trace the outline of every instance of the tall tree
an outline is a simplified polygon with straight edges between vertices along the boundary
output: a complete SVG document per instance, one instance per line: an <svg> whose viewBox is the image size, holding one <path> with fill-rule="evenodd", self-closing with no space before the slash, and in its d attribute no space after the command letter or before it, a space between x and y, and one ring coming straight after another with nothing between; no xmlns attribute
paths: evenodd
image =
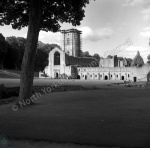
<svg viewBox="0 0 150 148"><path fill-rule="evenodd" d="M38 48L37 50L35 64L35 71L39 71L37 72L42 71L43 71L48 64L48 53L42 49Z"/></svg>
<svg viewBox="0 0 150 148"><path fill-rule="evenodd" d="M18 50L17 50L10 45L10 44L6 42L7 44L7 51L6 56L4 62L4 68L13 69L17 69L17 65L19 57L19 55Z"/></svg>
<svg viewBox="0 0 150 148"><path fill-rule="evenodd" d="M150 53L147 57L148 60L147 63L150 64Z"/></svg>
<svg viewBox="0 0 150 148"><path fill-rule="evenodd" d="M3 69L3 63L5 59L5 56L7 52L7 45L5 39L5 38L0 32L0 69Z"/></svg>
<svg viewBox="0 0 150 148"><path fill-rule="evenodd" d="M7 61L9 59L8 63L6 60L5 62L8 68L13 68L17 69L15 70L20 69L20 63L19 63L22 57L21 56L20 52L21 50L19 45L17 41L17 38L14 36L10 36L12 37L7 37L6 40L7 42L10 46L8 50L7 59L6 57ZM12 58L11 56L12 54Z"/></svg>
<svg viewBox="0 0 150 148"><path fill-rule="evenodd" d="M20 86L19 101L22 101L29 98L32 94L33 77L34 69L34 64L37 45L39 33L40 30L48 31L52 31L54 32L59 31L60 27L60 23L66 22L67 23L72 23L73 26L80 25L80 21L82 20L84 16L84 12L85 12L83 8L89 3L89 0L11 0L5 1L7 0L1 0L0 3L3 7L4 12L0 19L0 25L4 25L4 24L8 25L11 24L14 29L20 29L23 27L28 26L27 40L26 47L23 59L22 66L22 70Z"/></svg>

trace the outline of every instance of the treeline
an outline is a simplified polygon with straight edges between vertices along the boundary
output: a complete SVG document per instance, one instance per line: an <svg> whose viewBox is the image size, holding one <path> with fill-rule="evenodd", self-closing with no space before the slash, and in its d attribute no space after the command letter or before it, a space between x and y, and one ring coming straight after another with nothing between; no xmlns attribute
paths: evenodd
<svg viewBox="0 0 150 148"><path fill-rule="evenodd" d="M24 53L26 45L26 39L22 37L17 37L13 36L11 37L7 37L5 40L5 38L0 32L0 69L12 69L21 70L21 66ZM60 47L56 44L45 44L39 41L38 43L36 55L35 66L35 71L43 71L44 69L48 64L48 54L53 48L58 47Z"/></svg>
<svg viewBox="0 0 150 148"><path fill-rule="evenodd" d="M94 55L90 55L88 51L83 52L81 49L80 52L81 57L91 57L97 59L97 61L101 61L99 60L103 57L100 57L100 55L96 53Z"/></svg>

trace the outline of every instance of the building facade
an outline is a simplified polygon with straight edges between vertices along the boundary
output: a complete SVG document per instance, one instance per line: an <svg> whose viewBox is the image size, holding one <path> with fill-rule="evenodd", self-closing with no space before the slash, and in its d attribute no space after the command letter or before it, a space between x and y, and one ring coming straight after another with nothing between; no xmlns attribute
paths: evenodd
<svg viewBox="0 0 150 148"><path fill-rule="evenodd" d="M150 65L146 64L140 67L132 66L131 68L131 61L125 58L121 58L116 56L114 56L111 58L103 58L98 61L96 59L87 57L87 58L80 57L81 41L80 37L81 31L79 31L75 29L72 29L68 30L63 30L62 33L63 38L62 41L62 49L56 48L53 49L49 54L49 63L47 67L46 67L44 71L47 76L51 78L72 78L86 80L122 80L126 81L130 80L135 82L136 81L142 81L147 79L147 75L150 71Z"/></svg>

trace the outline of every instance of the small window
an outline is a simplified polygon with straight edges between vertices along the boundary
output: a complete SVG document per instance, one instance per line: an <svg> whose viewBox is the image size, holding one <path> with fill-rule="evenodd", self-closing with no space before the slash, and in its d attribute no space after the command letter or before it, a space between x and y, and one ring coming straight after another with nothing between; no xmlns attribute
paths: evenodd
<svg viewBox="0 0 150 148"><path fill-rule="evenodd" d="M112 78L112 75L111 76Z"/></svg>
<svg viewBox="0 0 150 148"><path fill-rule="evenodd" d="M68 37L67 39L67 45L71 44L70 43L70 41Z"/></svg>
<svg viewBox="0 0 150 148"><path fill-rule="evenodd" d="M89 76L92 77L92 75Z"/></svg>
<svg viewBox="0 0 150 148"><path fill-rule="evenodd" d="M97 75L94 76L97 77Z"/></svg>
<svg viewBox="0 0 150 148"><path fill-rule="evenodd" d="M84 75L83 76L84 78Z"/></svg>
<svg viewBox="0 0 150 148"><path fill-rule="evenodd" d="M129 77L130 77L129 73L128 76Z"/></svg>
<svg viewBox="0 0 150 148"><path fill-rule="evenodd" d="M117 77L118 79L118 74Z"/></svg>

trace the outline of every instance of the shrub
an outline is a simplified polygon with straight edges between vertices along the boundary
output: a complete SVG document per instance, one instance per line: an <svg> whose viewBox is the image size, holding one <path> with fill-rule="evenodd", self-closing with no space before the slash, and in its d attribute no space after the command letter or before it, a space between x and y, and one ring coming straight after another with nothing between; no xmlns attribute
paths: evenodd
<svg viewBox="0 0 150 148"><path fill-rule="evenodd" d="M1 88L0 93L0 99L4 99L12 97L18 97L19 95L19 87L13 88L9 88L3 87L5 88Z"/></svg>

